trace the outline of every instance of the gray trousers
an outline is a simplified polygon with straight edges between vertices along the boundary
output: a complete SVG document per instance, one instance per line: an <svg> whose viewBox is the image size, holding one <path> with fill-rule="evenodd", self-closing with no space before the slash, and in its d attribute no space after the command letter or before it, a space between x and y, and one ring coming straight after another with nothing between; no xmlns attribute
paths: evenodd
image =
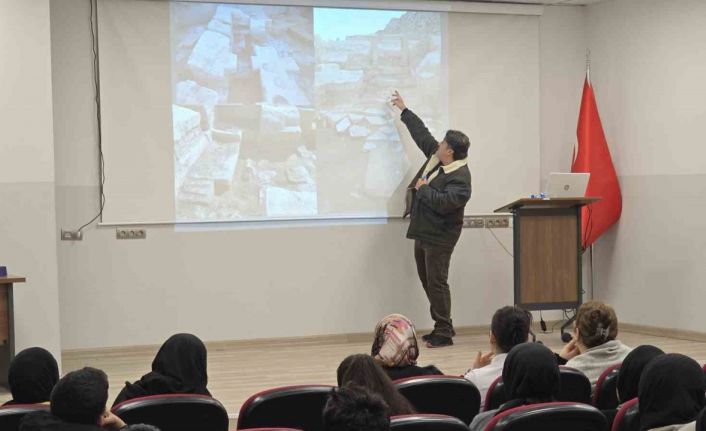
<svg viewBox="0 0 706 431"><path fill-rule="evenodd" d="M435 323L433 332L438 335L446 337L453 337L455 333L450 315L451 311L451 302L448 275L450 260L454 247L432 245L415 239L414 252L418 274L421 282L430 304L430 314Z"/></svg>

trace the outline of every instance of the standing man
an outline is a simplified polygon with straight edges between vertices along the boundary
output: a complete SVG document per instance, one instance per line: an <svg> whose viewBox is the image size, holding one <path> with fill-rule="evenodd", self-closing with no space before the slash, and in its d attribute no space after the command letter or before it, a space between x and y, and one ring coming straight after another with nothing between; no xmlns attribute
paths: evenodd
<svg viewBox="0 0 706 431"><path fill-rule="evenodd" d="M420 118L407 108L401 96L396 90L392 96L391 103L401 110L401 119L407 127L414 141L427 158L427 162L421 168L408 187L406 201L405 217L410 214L410 223L406 237L415 240L414 253L419 277L430 304L430 314L435 323L432 333L422 336L428 347L440 347L453 345L452 337L455 335L450 314L451 302L448 280L448 272L451 255L461 233L465 206L471 195L471 176L467 163L467 156L470 144L468 137L460 131L448 130L443 140L439 142L433 137Z"/></svg>

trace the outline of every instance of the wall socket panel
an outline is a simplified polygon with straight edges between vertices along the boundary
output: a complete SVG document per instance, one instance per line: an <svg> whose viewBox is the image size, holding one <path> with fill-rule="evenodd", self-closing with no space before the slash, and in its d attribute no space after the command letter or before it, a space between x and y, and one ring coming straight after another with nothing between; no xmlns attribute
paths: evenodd
<svg viewBox="0 0 706 431"><path fill-rule="evenodd" d="M125 239L146 239L146 230L142 228L116 228L116 238L120 240Z"/></svg>
<svg viewBox="0 0 706 431"><path fill-rule="evenodd" d="M72 241L80 241L84 238L82 238L82 233L81 231L77 231L67 230L62 229L61 232L61 240Z"/></svg>
<svg viewBox="0 0 706 431"><path fill-rule="evenodd" d="M463 222L463 228L510 228L510 216L494 215L492 216L465 216Z"/></svg>

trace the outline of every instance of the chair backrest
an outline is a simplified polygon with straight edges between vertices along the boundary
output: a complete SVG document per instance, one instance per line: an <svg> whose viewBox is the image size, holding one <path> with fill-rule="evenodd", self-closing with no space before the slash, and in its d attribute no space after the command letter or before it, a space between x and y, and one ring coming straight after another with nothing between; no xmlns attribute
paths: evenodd
<svg viewBox="0 0 706 431"><path fill-rule="evenodd" d="M303 431L296 429L292 428L274 427L266 427L264 428L251 428L240 430L237 431Z"/></svg>
<svg viewBox="0 0 706 431"><path fill-rule="evenodd" d="M520 431L531 430L554 431L608 431L608 425L605 416L595 407L581 403L554 402L522 406L507 410L495 416L486 426L485 431Z"/></svg>
<svg viewBox="0 0 706 431"><path fill-rule="evenodd" d="M592 404L599 409L604 410L616 409L619 403L617 395L617 383L619 371L622 363L618 363L611 366L604 370L597 381L593 394Z"/></svg>
<svg viewBox="0 0 706 431"><path fill-rule="evenodd" d="M447 376L419 376L394 381L395 385L401 394L406 397L418 413L447 415L457 417L466 424L470 423L480 410L480 394L476 386L471 382L463 377Z"/></svg>
<svg viewBox="0 0 706 431"><path fill-rule="evenodd" d="M19 404L15 405L11 405L0 407L0 430L5 431L17 431L21 420L27 414L39 411L49 411L49 405L45 404Z"/></svg>
<svg viewBox="0 0 706 431"><path fill-rule="evenodd" d="M587 377L580 371L570 367L560 366L560 376L561 388L559 396L557 398L558 401L591 404L591 384Z"/></svg>
<svg viewBox="0 0 706 431"><path fill-rule="evenodd" d="M498 376L491 384L488 389L484 402L483 410L486 411L493 410L498 408L507 401L504 385L502 378L502 376Z"/></svg>
<svg viewBox="0 0 706 431"><path fill-rule="evenodd" d="M430 414L412 414L406 415L392 416L390 422L390 431L469 431L468 426L459 419L453 416Z"/></svg>
<svg viewBox="0 0 706 431"><path fill-rule="evenodd" d="M619 408L612 425L612 431L638 431L640 426L639 409L639 403L638 398L634 398L622 404Z"/></svg>
<svg viewBox="0 0 706 431"><path fill-rule="evenodd" d="M210 396L190 394L163 394L130 399L114 406L111 411L129 425L142 423L152 425L163 431L192 431L197 429L201 431L228 431L228 415L222 404Z"/></svg>
<svg viewBox="0 0 706 431"><path fill-rule="evenodd" d="M237 429L272 427L287 427L310 431L318 431L323 429L323 421L322 414L329 395L334 387L329 385L299 385L274 388L254 394L242 405L239 413Z"/></svg>

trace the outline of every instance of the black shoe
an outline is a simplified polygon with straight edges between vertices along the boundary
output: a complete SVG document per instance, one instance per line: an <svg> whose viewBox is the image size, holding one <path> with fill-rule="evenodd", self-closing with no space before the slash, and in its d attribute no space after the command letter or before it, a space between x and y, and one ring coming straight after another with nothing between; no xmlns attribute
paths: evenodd
<svg viewBox="0 0 706 431"><path fill-rule="evenodd" d="M452 338L438 335L435 334L427 341L426 346L430 348L435 348L449 346L453 345Z"/></svg>
<svg viewBox="0 0 706 431"><path fill-rule="evenodd" d="M433 330L431 333L423 335L422 338L422 340L426 342L430 340L434 335Z"/></svg>

